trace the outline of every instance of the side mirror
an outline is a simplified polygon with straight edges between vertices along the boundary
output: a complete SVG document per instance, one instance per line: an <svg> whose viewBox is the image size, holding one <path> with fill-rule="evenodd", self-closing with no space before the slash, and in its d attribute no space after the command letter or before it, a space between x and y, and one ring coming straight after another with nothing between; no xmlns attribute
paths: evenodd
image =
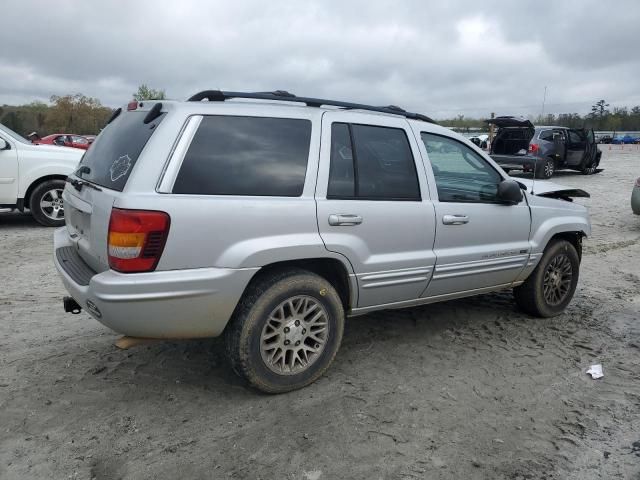
<svg viewBox="0 0 640 480"><path fill-rule="evenodd" d="M9 145L5 140L0 138L0 151L4 150L8 150L9 149Z"/></svg>
<svg viewBox="0 0 640 480"><path fill-rule="evenodd" d="M516 181L511 179L506 179L498 184L497 195L497 199L502 203L510 205L514 205L519 203L522 201L523 197L520 184Z"/></svg>

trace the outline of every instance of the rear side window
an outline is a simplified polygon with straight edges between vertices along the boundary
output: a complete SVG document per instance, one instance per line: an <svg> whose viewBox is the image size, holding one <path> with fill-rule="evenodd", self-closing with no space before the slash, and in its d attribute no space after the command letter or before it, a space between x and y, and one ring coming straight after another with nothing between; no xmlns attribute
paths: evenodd
<svg viewBox="0 0 640 480"><path fill-rule="evenodd" d="M83 157L76 175L81 178L113 190L122 191L141 152L155 130L166 114L162 114L149 124L144 124L143 120L148 112L124 112L119 115L109 124L103 130Z"/></svg>
<svg viewBox="0 0 640 480"><path fill-rule="evenodd" d="M553 134L554 136L554 131L552 130L545 130L540 133L539 138L541 140L549 141L553 141L554 139Z"/></svg>
<svg viewBox="0 0 640 480"><path fill-rule="evenodd" d="M173 188L173 193L182 194L262 196L298 196L302 194L307 167L311 134L311 124L310 120L233 116L204 116L184 159Z"/></svg>
<svg viewBox="0 0 640 480"><path fill-rule="evenodd" d="M383 200L421 200L419 184L414 160L406 134L403 129L365 125L334 123L332 127L332 137L330 175L327 198Z"/></svg>

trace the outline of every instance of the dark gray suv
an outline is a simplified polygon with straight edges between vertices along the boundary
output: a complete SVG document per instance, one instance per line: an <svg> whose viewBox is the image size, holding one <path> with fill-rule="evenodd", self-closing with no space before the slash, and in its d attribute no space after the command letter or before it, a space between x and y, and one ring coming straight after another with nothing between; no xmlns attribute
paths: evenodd
<svg viewBox="0 0 640 480"><path fill-rule="evenodd" d="M600 162L601 152L597 147L593 130L589 129L571 129L566 127L550 126L535 126L527 119L504 116L488 120L488 123L496 125L498 129L496 136L491 145L490 153L493 159L507 171L512 170L522 170L534 173L535 177L547 179L552 177L555 171L561 169L572 169L587 174L596 173Z"/></svg>

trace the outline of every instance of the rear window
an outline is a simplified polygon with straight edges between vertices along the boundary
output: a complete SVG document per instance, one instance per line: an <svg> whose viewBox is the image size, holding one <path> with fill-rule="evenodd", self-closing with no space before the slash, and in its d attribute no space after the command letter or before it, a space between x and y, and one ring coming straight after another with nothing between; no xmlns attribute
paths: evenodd
<svg viewBox="0 0 640 480"><path fill-rule="evenodd" d="M174 185L173 193L182 194L261 196L298 196L302 194L308 161L311 133L311 124L310 120L235 116L204 116L186 154Z"/></svg>
<svg viewBox="0 0 640 480"><path fill-rule="evenodd" d="M162 121L166 114L162 114L157 118L148 124L144 124L144 119L148 112L142 111L140 112L123 112L104 128L83 157L76 175L91 182L113 190L122 191L141 152L153 133L158 124Z"/></svg>

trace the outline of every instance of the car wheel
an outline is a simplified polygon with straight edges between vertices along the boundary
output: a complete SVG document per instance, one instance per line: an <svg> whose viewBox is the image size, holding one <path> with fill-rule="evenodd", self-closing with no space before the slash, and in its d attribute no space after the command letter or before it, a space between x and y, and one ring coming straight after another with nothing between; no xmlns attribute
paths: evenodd
<svg viewBox="0 0 640 480"><path fill-rule="evenodd" d="M553 242L546 248L541 260L529 277L521 286L514 288L514 294L516 302L520 309L531 315L541 317L550 317L560 314L570 302L574 294L578 281L580 260L575 247L569 242L565 240L559 240Z"/></svg>
<svg viewBox="0 0 640 480"><path fill-rule="evenodd" d="M64 225L64 208L62 198L62 193L65 187L65 181L56 179L43 182L34 189L29 200L29 207L32 215L37 222L45 226L51 226L58 227Z"/></svg>
<svg viewBox="0 0 640 480"><path fill-rule="evenodd" d="M594 174L597 168L597 166L595 162L594 161L591 165L584 167L581 171L582 174L585 175L590 175Z"/></svg>
<svg viewBox="0 0 640 480"><path fill-rule="evenodd" d="M344 328L344 309L339 295L329 282L316 274L300 269L287 269L262 278L249 287L243 296L225 332L225 339L227 354L233 369L252 386L266 393L281 393L301 388L317 380L327 369L335 357L341 342Z"/></svg>
<svg viewBox="0 0 640 480"><path fill-rule="evenodd" d="M589 166L585 166L581 171L582 174L587 175L591 175L595 174L597 169L599 165L600 159L597 157Z"/></svg>
<svg viewBox="0 0 640 480"><path fill-rule="evenodd" d="M552 177L555 171L555 161L552 159L546 159L543 165L538 165L535 173L535 177L541 179L547 179Z"/></svg>

